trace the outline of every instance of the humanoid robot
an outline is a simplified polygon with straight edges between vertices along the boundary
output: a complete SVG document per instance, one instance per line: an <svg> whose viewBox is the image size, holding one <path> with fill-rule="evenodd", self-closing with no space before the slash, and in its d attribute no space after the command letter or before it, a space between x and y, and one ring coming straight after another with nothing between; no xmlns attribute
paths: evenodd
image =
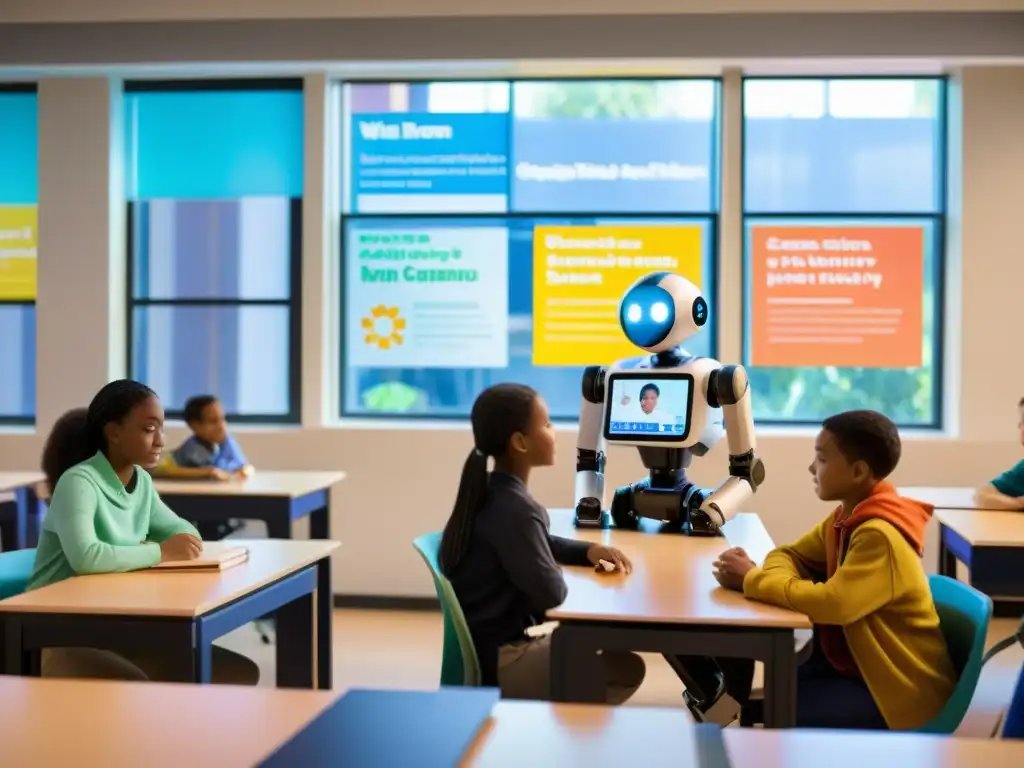
<svg viewBox="0 0 1024 768"><path fill-rule="evenodd" d="M608 527L608 516L604 507L604 471L607 446L636 446L649 477L615 490L609 514L617 527L637 528L642 517L662 522L664 530L676 530L691 535L716 536L724 522L729 521L764 481L764 466L757 454L748 377L743 367L689 355L679 346L708 322L708 305L697 286L676 273L658 272L638 280L624 295L619 308L619 321L628 339L650 355L617 361L609 368L593 366L584 370L577 450L575 525L579 527ZM694 456L702 457L726 435L729 448L729 476L714 489L702 489L687 480L686 470Z"/></svg>

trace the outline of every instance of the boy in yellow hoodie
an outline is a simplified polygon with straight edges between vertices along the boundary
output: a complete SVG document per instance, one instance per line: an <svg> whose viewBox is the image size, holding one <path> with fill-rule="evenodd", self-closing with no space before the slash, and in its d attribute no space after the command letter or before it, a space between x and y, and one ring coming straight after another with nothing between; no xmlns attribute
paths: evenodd
<svg viewBox="0 0 1024 768"><path fill-rule="evenodd" d="M933 512L930 506L899 496L894 486L884 480L898 464L901 448L898 430L888 418L874 411L847 411L826 419L815 442L815 458L809 468L819 499L841 503L822 523L791 545L773 550L759 568L741 548L726 550L715 564L715 575L721 586L743 592L745 596L805 613L815 625L813 656L798 670L797 727L913 730L938 715L953 691L956 679L921 560L926 526ZM726 669L722 693L741 702L749 693L749 681L736 686ZM711 710L701 702L690 703L698 717Z"/></svg>

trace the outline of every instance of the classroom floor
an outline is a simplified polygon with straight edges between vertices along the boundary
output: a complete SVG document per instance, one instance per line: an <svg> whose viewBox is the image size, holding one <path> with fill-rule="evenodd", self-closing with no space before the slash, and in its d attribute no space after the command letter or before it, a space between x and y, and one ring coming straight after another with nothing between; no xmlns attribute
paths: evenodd
<svg viewBox="0 0 1024 768"><path fill-rule="evenodd" d="M441 661L442 627L441 613L392 611L336 610L334 633L335 642L334 683L336 690L358 687L432 689L437 687ZM985 669L971 708L957 735L988 737L994 732L1008 703L1024 657L1019 645L998 655ZM681 683L660 655L645 655L648 670L645 682L628 705L682 707ZM261 667L261 685L274 685L274 647L263 643L253 626L247 626L224 638L223 645L247 655ZM1015 632L1018 620L994 619L989 636L989 645Z"/></svg>

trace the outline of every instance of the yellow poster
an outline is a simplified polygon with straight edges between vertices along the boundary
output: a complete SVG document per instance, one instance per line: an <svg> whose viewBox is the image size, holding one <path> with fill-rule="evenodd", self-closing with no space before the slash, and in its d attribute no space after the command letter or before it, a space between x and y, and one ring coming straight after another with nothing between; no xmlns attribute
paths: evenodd
<svg viewBox="0 0 1024 768"><path fill-rule="evenodd" d="M666 271L682 275L702 288L702 253L704 237L701 226L617 225L590 226L541 226L534 229L533 332L533 364L539 366L569 366L608 365L620 359L644 354L627 340L619 324L618 307L624 292L638 279L653 272Z"/></svg>
<svg viewBox="0 0 1024 768"><path fill-rule="evenodd" d="M0 206L0 300L18 301L23 300L31 301L36 300L37 274L38 215L36 206Z"/></svg>

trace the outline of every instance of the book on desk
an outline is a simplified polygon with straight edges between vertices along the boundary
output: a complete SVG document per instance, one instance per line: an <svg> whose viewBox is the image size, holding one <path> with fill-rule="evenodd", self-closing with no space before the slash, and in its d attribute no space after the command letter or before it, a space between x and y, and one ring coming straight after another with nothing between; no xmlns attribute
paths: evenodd
<svg viewBox="0 0 1024 768"><path fill-rule="evenodd" d="M173 561L161 562L152 569L171 571L222 571L248 561L249 551L245 546L233 546L225 542L204 542L203 550L197 559L185 561Z"/></svg>

